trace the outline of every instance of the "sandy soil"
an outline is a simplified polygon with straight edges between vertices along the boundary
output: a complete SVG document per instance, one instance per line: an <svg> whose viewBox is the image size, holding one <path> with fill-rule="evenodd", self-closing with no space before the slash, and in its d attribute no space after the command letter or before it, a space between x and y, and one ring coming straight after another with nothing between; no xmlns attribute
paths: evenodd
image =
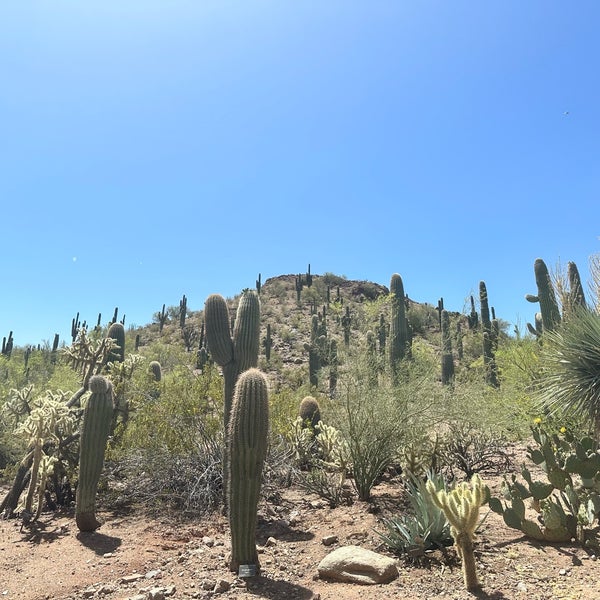
<svg viewBox="0 0 600 600"><path fill-rule="evenodd" d="M379 529L378 516L393 511L398 504L400 489L397 483L389 482L376 487L374 504L360 503L331 509L316 497L294 488L285 491L280 506L262 505L258 531L258 540L262 570L260 577L247 580L238 579L227 569L228 531L226 519L219 515L192 522L179 522L172 518L151 518L134 511L127 514L100 513L105 524L93 534L78 533L72 514L45 514L34 528L21 528L18 521L0 521L0 597L9 600L71 600L85 598L152 600L193 598L317 600L434 599L488 598L493 599L600 599L600 564L578 546L540 544L529 541L514 530L508 529L497 515L489 513L478 536L476 554L483 590L476 597L464 590L459 562L453 548L432 553L415 565L399 559L399 578L386 585L364 586L323 581L318 578L317 565L324 556L337 546L353 544L387 553L373 529ZM322 539L337 535L337 541L327 547Z"/></svg>

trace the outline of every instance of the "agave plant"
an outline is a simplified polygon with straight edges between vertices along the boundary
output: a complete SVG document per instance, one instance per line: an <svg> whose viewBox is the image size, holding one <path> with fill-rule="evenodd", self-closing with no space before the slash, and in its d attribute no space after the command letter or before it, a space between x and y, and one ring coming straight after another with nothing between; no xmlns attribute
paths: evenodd
<svg viewBox="0 0 600 600"><path fill-rule="evenodd" d="M425 480L409 472L405 485L410 508L410 513L395 518L383 519L383 525L387 528L385 532L375 532L392 551L406 555L410 558L417 558L423 555L426 550L452 545L453 541L450 532L450 525L443 511L433 501L431 495L426 486L426 481L431 481L436 491L447 490L445 480L441 474L429 471Z"/></svg>
<svg viewBox="0 0 600 600"><path fill-rule="evenodd" d="M574 413L590 419L594 425L597 440L600 434L600 316L589 309L581 307L572 312L559 328L545 334L541 358L543 371L540 388L538 393L543 405L552 412L562 411L566 413Z"/></svg>

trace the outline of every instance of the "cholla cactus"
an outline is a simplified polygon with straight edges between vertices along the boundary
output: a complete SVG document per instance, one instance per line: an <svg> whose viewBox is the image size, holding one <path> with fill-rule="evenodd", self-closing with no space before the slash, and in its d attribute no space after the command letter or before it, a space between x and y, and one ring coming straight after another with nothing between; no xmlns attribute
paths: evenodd
<svg viewBox="0 0 600 600"><path fill-rule="evenodd" d="M44 494L47 478L51 473L51 469L56 459L51 460L45 449L47 443L57 443L75 430L75 417L73 412L69 410L65 402L66 393L54 394L47 392L46 396L33 400L30 415L15 429L15 434L24 437L28 440L28 451L22 462L26 464L31 461L30 480L28 491L21 511L25 523L38 519L41 512L41 504ZM37 509L34 514L34 504L37 498Z"/></svg>
<svg viewBox="0 0 600 600"><path fill-rule="evenodd" d="M462 561L464 581L468 591L479 589L480 584L477 576L473 546L474 534L479 518L479 509L486 501L488 494L487 488L478 475L474 475L470 483L463 482L450 492L443 490L436 490L435 486L431 481L427 481L427 489L436 505L443 510L451 526L451 534L454 539L457 552Z"/></svg>

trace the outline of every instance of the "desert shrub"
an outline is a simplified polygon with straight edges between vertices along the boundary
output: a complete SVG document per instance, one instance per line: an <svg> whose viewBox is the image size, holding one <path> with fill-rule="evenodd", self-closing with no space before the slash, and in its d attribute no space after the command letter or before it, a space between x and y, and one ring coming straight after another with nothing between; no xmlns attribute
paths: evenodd
<svg viewBox="0 0 600 600"><path fill-rule="evenodd" d="M428 472L427 480L409 473L404 483L410 513L395 517L381 520L386 531L376 533L392 551L411 559L417 558L424 555L425 551L451 545L453 541L450 532L450 526L442 510L433 501L430 493L426 487L426 480L431 481L437 491L448 490L444 478L440 473Z"/></svg>
<svg viewBox="0 0 600 600"><path fill-rule="evenodd" d="M217 368L213 365L207 368L200 374L192 372L189 368L181 366L166 374L161 383L161 394L157 399L146 395L134 411L117 448L113 448L113 458L135 449L164 449L173 453L185 455L195 449L197 431L202 429L212 433L221 428L222 418L221 408L222 396L222 381Z"/></svg>
<svg viewBox="0 0 600 600"><path fill-rule="evenodd" d="M508 441L503 436L492 430L481 430L467 422L465 423L450 423L448 432L440 443L439 450L441 462L449 471L452 477L459 471L464 475L466 479L470 479L475 474L483 471L499 473L505 473L511 466L510 455L507 450Z"/></svg>
<svg viewBox="0 0 600 600"><path fill-rule="evenodd" d="M110 506L122 506L132 504L142 504L146 510L163 514L172 510L190 517L209 513L217 509L222 500L222 442L221 435L203 427L199 422L198 427L190 440L185 452L174 452L165 445L155 444L151 447L139 447L120 457L119 461L107 463L109 481L108 490L103 501Z"/></svg>

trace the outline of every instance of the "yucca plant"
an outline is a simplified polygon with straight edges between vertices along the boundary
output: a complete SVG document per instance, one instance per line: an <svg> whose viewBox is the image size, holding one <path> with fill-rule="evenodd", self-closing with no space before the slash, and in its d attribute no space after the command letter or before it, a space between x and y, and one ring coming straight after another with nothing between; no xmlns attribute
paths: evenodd
<svg viewBox="0 0 600 600"><path fill-rule="evenodd" d="M538 393L539 398L545 407L552 412L574 413L590 419L594 425L596 440L600 435L600 315L582 307L577 307L570 315L556 330L545 333L543 349L541 354L542 368L542 376Z"/></svg>

